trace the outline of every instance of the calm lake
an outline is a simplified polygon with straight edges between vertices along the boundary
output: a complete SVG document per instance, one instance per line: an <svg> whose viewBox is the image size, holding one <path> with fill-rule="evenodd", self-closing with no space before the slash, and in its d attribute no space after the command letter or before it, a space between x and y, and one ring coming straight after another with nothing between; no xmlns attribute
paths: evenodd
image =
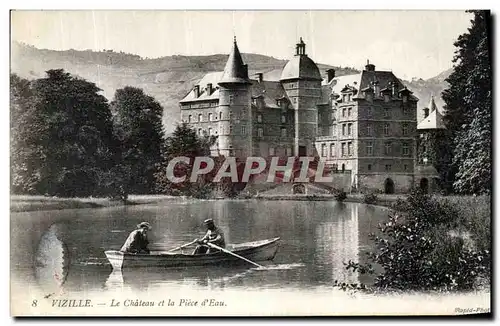
<svg viewBox="0 0 500 326"><path fill-rule="evenodd" d="M30 281L34 278L41 288L50 291L65 277L64 287L66 291L77 293L82 291L103 290L113 291L114 287L126 286L132 289L142 290L190 286L210 288L281 289L292 289L330 288L335 280L343 282L369 282L369 278L345 270L344 262L351 260L365 262L365 252L372 249L368 233L376 231L377 224L387 217L388 209L353 203L338 203L334 201L242 201L218 200L214 201L170 201L157 205L143 205L123 207L15 213L11 215L12 238L11 261L14 273L20 282ZM120 248L130 232L140 221L149 221L154 229L149 233L150 247L170 249L190 241L204 234L202 220L212 217L225 233L226 243L237 243L277 237L281 237L281 246L273 262L262 262L270 269L262 271L252 271L249 265L199 267L166 269L150 268L114 273L104 254L105 250Z"/></svg>

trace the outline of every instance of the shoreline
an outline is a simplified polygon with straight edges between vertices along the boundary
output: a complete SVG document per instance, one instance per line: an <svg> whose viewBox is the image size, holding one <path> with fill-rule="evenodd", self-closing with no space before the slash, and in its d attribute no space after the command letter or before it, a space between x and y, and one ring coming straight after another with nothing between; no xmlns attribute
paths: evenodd
<svg viewBox="0 0 500 326"><path fill-rule="evenodd" d="M104 198L96 198L92 197L80 198L70 198L52 197L36 195L10 195L10 213L18 213L34 211L45 211L69 209L94 208L119 207L152 204L159 204L163 202L181 201L214 200L251 200L274 201L336 201L335 196L331 194L297 194L293 195L287 194L278 194L274 195L257 195L245 197L227 198L219 198L199 199L182 196L156 195L130 195L126 202ZM395 203L399 198L404 199L407 194L390 194L392 195L379 194L375 203L371 204L364 203L364 194L347 194L347 198L341 202L352 203L357 203L387 208L391 208L393 203ZM446 196L434 195L439 199L447 199L453 202L463 199L468 202L471 201L480 200L481 197L465 196L460 196L456 195Z"/></svg>
<svg viewBox="0 0 500 326"><path fill-rule="evenodd" d="M120 207L151 204L158 204L162 202L171 201L204 200L181 196L155 195L130 195L126 202L97 197L75 198L53 197L37 195L10 195L10 213L18 213L36 211L45 211L69 209L99 208L114 207ZM336 201L334 195L326 194L321 194L307 195L303 194L297 195L259 195L250 197L230 198L213 198L207 200L253 200L276 201ZM376 203L369 205L385 207L390 207L396 199L379 198ZM355 195L348 194L346 199L342 202L359 203L364 204L362 195L357 194Z"/></svg>

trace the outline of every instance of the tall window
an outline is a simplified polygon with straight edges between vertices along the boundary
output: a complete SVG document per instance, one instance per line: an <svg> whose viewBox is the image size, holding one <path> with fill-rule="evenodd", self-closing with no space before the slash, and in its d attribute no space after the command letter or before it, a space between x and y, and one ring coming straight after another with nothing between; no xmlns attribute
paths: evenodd
<svg viewBox="0 0 500 326"><path fill-rule="evenodd" d="M333 125L332 126L332 136L336 136L337 135L337 131L336 128L337 130L337 125L335 124Z"/></svg>
<svg viewBox="0 0 500 326"><path fill-rule="evenodd" d="M222 112L219 112L219 120L222 120Z"/></svg>
<svg viewBox="0 0 500 326"><path fill-rule="evenodd" d="M233 104L234 100L234 95L229 95L229 104Z"/></svg>
<svg viewBox="0 0 500 326"><path fill-rule="evenodd" d="M373 154L373 142L367 142L366 147L366 151L368 156L372 156Z"/></svg>
<svg viewBox="0 0 500 326"><path fill-rule="evenodd" d="M389 108L384 108L384 117L386 118L390 118L390 112Z"/></svg>
<svg viewBox="0 0 500 326"><path fill-rule="evenodd" d="M409 148L408 143L403 143L402 150L402 152L403 156L409 156Z"/></svg>
<svg viewBox="0 0 500 326"><path fill-rule="evenodd" d="M257 129L258 137L263 137L263 129L262 128L259 128Z"/></svg>
<svg viewBox="0 0 500 326"><path fill-rule="evenodd" d="M352 123L349 123L348 126L348 135L352 135Z"/></svg>
<svg viewBox="0 0 500 326"><path fill-rule="evenodd" d="M346 143L342 143L341 146L341 156L344 157L346 156Z"/></svg>
<svg viewBox="0 0 500 326"><path fill-rule="evenodd" d="M231 124L229 127L229 133L232 134L233 134L233 127Z"/></svg>
<svg viewBox="0 0 500 326"><path fill-rule="evenodd" d="M262 122L262 116L263 115L259 114L257 116L257 122Z"/></svg>
<svg viewBox="0 0 500 326"><path fill-rule="evenodd" d="M191 123L192 121L192 115L189 115L188 118L188 122Z"/></svg>
<svg viewBox="0 0 500 326"><path fill-rule="evenodd" d="M346 108L343 108L342 111L342 117L345 117L346 115Z"/></svg>
<svg viewBox="0 0 500 326"><path fill-rule="evenodd" d="M348 117L350 117L352 112L352 108L348 108L348 115L347 113Z"/></svg>
<svg viewBox="0 0 500 326"><path fill-rule="evenodd" d="M281 137L286 137L287 136L287 132L286 128L281 128Z"/></svg>
<svg viewBox="0 0 500 326"><path fill-rule="evenodd" d="M371 117L373 113L373 111L372 107L368 107L367 110L367 116Z"/></svg>
<svg viewBox="0 0 500 326"><path fill-rule="evenodd" d="M269 147L269 154L270 156L274 156L275 154L275 148L273 147Z"/></svg>
<svg viewBox="0 0 500 326"><path fill-rule="evenodd" d="M321 155L322 157L326 157L327 155L327 149L326 144L323 143L321 146Z"/></svg>
<svg viewBox="0 0 500 326"><path fill-rule="evenodd" d="M228 120L232 120L232 112L233 111L229 110L228 115Z"/></svg>
<svg viewBox="0 0 500 326"><path fill-rule="evenodd" d="M406 164L404 164L404 171L408 171L408 165Z"/></svg>
<svg viewBox="0 0 500 326"><path fill-rule="evenodd" d="M408 115L408 107L405 105L403 105L402 110L403 115L406 115L404 116Z"/></svg>
<svg viewBox="0 0 500 326"><path fill-rule="evenodd" d="M392 143L390 142L386 142L385 145L385 155L390 155L392 152Z"/></svg>
<svg viewBox="0 0 500 326"><path fill-rule="evenodd" d="M241 125L241 133L242 135L246 135L246 126L245 125Z"/></svg>
<svg viewBox="0 0 500 326"><path fill-rule="evenodd" d="M384 126L384 135L387 136L389 135L390 129L390 125L387 123L385 123Z"/></svg>
<svg viewBox="0 0 500 326"><path fill-rule="evenodd" d="M342 135L345 136L346 134L346 124L343 124L342 127Z"/></svg>
<svg viewBox="0 0 500 326"><path fill-rule="evenodd" d="M408 124L404 123L402 126L402 133L404 136L408 135Z"/></svg>
<svg viewBox="0 0 500 326"><path fill-rule="evenodd" d="M292 149L291 147L287 147L286 150L286 156L292 156Z"/></svg>
<svg viewBox="0 0 500 326"><path fill-rule="evenodd" d="M330 145L330 155L331 157L335 157L335 144L333 143L331 144Z"/></svg>
<svg viewBox="0 0 500 326"><path fill-rule="evenodd" d="M208 119L209 121L213 121L213 114L211 113L208 114Z"/></svg>
<svg viewBox="0 0 500 326"><path fill-rule="evenodd" d="M371 171L372 170L372 166L373 165L369 164L367 166L368 171Z"/></svg>
<svg viewBox="0 0 500 326"><path fill-rule="evenodd" d="M335 121L337 117L337 110L335 109L333 109L332 116L332 120Z"/></svg>
<svg viewBox="0 0 500 326"><path fill-rule="evenodd" d="M203 133L201 128L199 128L198 131L198 135L201 136L202 136Z"/></svg>
<svg viewBox="0 0 500 326"><path fill-rule="evenodd" d="M203 116L204 115L200 114L198 116L198 122L202 122L203 120Z"/></svg>
<svg viewBox="0 0 500 326"><path fill-rule="evenodd" d="M286 115L282 114L281 117L281 121L282 123L286 123Z"/></svg>
<svg viewBox="0 0 500 326"><path fill-rule="evenodd" d="M352 156L353 155L353 151L352 142L348 142L348 156Z"/></svg>
<svg viewBox="0 0 500 326"><path fill-rule="evenodd" d="M208 128L208 133L211 137L213 134L213 129L212 128Z"/></svg>
<svg viewBox="0 0 500 326"><path fill-rule="evenodd" d="M373 134L373 128L372 124L367 124L366 128L367 134L368 136L372 136Z"/></svg>

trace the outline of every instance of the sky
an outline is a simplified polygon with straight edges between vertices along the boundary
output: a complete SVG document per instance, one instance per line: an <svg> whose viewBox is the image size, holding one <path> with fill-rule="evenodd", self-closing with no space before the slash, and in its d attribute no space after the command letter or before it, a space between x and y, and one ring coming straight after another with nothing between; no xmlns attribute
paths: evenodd
<svg viewBox="0 0 500 326"><path fill-rule="evenodd" d="M301 36L306 44L306 53L317 63L361 69L368 59L377 66L377 70L392 70L399 78L408 79L415 77L428 79L451 67L455 48L453 44L459 35L467 31L472 15L461 11L435 11L13 11L11 17L11 39L46 49L62 50L71 49L81 50L90 49L95 50L112 49L151 58L174 55L206 55L222 53L226 54L231 50L233 37L236 36L240 51L246 53L258 53L286 60L293 56L296 43Z"/></svg>

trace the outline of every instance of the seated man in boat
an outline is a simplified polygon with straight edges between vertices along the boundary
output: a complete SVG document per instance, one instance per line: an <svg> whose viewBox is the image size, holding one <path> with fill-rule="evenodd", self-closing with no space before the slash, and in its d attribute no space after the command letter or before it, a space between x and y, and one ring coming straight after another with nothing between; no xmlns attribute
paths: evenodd
<svg viewBox="0 0 500 326"><path fill-rule="evenodd" d="M223 232L217 227L212 219L208 219L203 222L207 228L207 232L204 237L197 241L199 244L194 251L193 254L206 254L215 252L217 250L208 246L207 243L210 243L222 248L225 248L225 242Z"/></svg>
<svg viewBox="0 0 500 326"><path fill-rule="evenodd" d="M120 250L120 251L130 253L134 253L149 254L150 250L147 247L149 243L147 236L147 231L152 229L148 222L143 222L137 225L137 229L131 232L124 244Z"/></svg>

